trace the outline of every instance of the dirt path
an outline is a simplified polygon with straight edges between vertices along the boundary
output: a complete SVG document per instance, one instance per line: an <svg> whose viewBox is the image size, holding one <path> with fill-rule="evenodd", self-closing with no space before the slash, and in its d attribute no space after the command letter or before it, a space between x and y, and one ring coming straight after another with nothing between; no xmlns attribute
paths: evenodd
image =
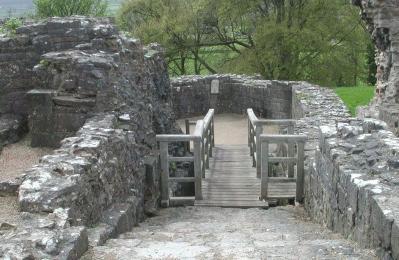
<svg viewBox="0 0 399 260"><path fill-rule="evenodd" d="M31 148L29 145L29 139L25 139L15 144L7 145L0 154L0 182L3 181L11 180L19 176L27 169L38 163L41 157L52 152L52 149L44 148Z"/></svg>
<svg viewBox="0 0 399 260"><path fill-rule="evenodd" d="M248 120L246 115L232 114L215 114L215 145L222 144L230 145L243 144L248 144ZM179 120L178 122L183 131L185 132L185 120ZM268 128L264 133L276 133L276 128ZM202 117L194 117L189 120L199 120L204 118ZM194 126L192 126L190 131L193 132L194 130Z"/></svg>
<svg viewBox="0 0 399 260"><path fill-rule="evenodd" d="M272 208L268 210L251 209L247 210L235 209L189 207L185 208L171 208L160 211L160 216L149 219L138 227L116 239L109 240L105 246L97 247L88 252L84 259L122 259L230 259L350 259L377 259L372 251L359 249L353 244L323 228L304 219L302 209L290 206L288 207Z"/></svg>

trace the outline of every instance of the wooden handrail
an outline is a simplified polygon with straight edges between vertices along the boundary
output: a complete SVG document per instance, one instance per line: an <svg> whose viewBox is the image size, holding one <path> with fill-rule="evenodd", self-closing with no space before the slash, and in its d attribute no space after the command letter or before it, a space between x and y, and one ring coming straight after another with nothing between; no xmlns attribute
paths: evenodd
<svg viewBox="0 0 399 260"><path fill-rule="evenodd" d="M261 147L259 139L261 134L263 133L264 126L271 126L288 127L288 134L293 134L296 121L291 119L258 119L254 112L252 108L247 108L248 120L248 145L250 148L250 152L253 159L253 167L256 167L257 177L260 178L261 176L261 167L260 163L261 159ZM294 173L294 163L288 163L287 168L288 166L289 175L292 177ZM288 155L293 156L294 151L294 147L292 144L288 144Z"/></svg>
<svg viewBox="0 0 399 260"><path fill-rule="evenodd" d="M276 119L258 119L252 108L247 109L248 119L248 144L250 148L250 152L253 159L253 166L256 167L258 177L261 178L261 199L266 199L269 179L268 173L269 169L269 163L278 162L282 163L287 166L288 172L288 179L293 180L295 179L297 184L296 195L297 201L301 202L303 198L304 168L304 145L307 139L307 137L303 135L294 135L294 128L296 124L296 121L291 119ZM287 157L269 157L269 143L277 143L288 147L287 153ZM263 127L272 125L282 127L286 127L288 130L286 135L267 135L263 134ZM297 175L294 179L295 172L294 165L297 164ZM295 156L295 143L297 147L297 156Z"/></svg>
<svg viewBox="0 0 399 260"><path fill-rule="evenodd" d="M294 143L301 142L306 142L307 138L307 136L303 135L270 135L262 134L260 137L261 142L267 141L270 143L290 142L296 142Z"/></svg>
<svg viewBox="0 0 399 260"><path fill-rule="evenodd" d="M259 139L261 144L261 199L267 199L268 194L269 172L269 163L282 162L289 162L296 163L297 167L296 176L296 199L299 203L303 201L304 193L304 146L308 136L302 135L268 135L262 134ZM297 156L292 155L287 157L269 157L269 145L275 143L297 143ZM294 175L290 176L290 172L287 179L294 180Z"/></svg>
<svg viewBox="0 0 399 260"><path fill-rule="evenodd" d="M160 146L161 176L161 187L162 207L169 207L169 187L170 181L179 182L190 182L194 181L195 185L195 200L202 200L202 178L205 177L205 168L209 168L209 157L212 157L212 149L214 146L214 109L210 109L204 119L196 121L195 125L196 125L194 132L190 134L189 126L193 124L193 122L188 120L185 121L186 125L186 134L176 135L171 135L165 134L156 136L156 140L159 142ZM170 177L169 168L171 162L187 162L194 162L194 177L186 177L172 178ZM176 142L182 142L186 143L186 153L190 151L189 143L193 142L194 145L193 150L193 156L179 157L173 157L169 155L169 143L173 143Z"/></svg>

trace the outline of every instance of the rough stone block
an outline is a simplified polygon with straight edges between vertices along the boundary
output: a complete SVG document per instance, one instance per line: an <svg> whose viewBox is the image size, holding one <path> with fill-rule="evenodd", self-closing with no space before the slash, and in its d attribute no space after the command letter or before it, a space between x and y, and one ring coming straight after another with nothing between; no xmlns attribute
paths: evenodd
<svg viewBox="0 0 399 260"><path fill-rule="evenodd" d="M393 259L399 259L399 223L395 220L393 224L392 225L391 241L391 245L392 255Z"/></svg>

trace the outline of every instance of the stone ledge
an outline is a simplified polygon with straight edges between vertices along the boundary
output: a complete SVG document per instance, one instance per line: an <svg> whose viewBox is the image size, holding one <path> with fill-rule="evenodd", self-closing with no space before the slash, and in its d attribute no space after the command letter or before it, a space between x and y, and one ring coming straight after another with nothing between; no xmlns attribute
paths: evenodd
<svg viewBox="0 0 399 260"><path fill-rule="evenodd" d="M137 216L141 212L137 212L138 204L139 204L137 199L131 196L126 203L119 203L112 205L109 209L104 212L101 220L96 227L88 229L89 239L89 243L92 247L96 246L100 246L104 244L108 239L115 238L120 234L124 233L129 231L143 219L143 216Z"/></svg>
<svg viewBox="0 0 399 260"><path fill-rule="evenodd" d="M309 136L306 154L306 162L307 174L305 180L305 207L314 220L347 237L355 240L363 247L379 248L379 256L384 259L397 258L399 245L396 233L399 220L398 174L399 168L395 162L399 161L399 139L395 138L392 132L387 131L387 124L378 120L370 119L359 120L351 117L343 103L332 90L322 88L306 83L293 85L293 116L298 119L298 133L303 133Z"/></svg>

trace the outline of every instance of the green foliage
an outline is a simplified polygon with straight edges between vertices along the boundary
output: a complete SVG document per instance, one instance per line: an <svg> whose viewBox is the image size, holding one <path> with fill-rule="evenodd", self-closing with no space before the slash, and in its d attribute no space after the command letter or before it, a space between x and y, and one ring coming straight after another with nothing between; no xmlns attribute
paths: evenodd
<svg viewBox="0 0 399 260"><path fill-rule="evenodd" d="M357 9L345 0L217 0L125 0L117 16L121 28L140 38L146 43L159 42L166 48L168 64L172 75L215 73L221 72L255 74L260 74L268 79L305 80L331 86L354 85L359 81L366 81L368 70L366 64L367 46L370 42L369 35L363 28Z"/></svg>
<svg viewBox="0 0 399 260"><path fill-rule="evenodd" d="M20 19L16 18L10 18L5 21L5 22L0 28L0 33L4 33L8 35L14 35L16 31L16 29L22 26L22 22Z"/></svg>
<svg viewBox="0 0 399 260"><path fill-rule="evenodd" d="M36 11L36 15L41 18L58 16L59 17L63 17L75 15L96 16L102 16L106 15L108 4L107 0L35 0L34 3Z"/></svg>
<svg viewBox="0 0 399 260"><path fill-rule="evenodd" d="M357 86L355 87L340 87L335 89L335 90L338 95L344 102L350 111L353 116L355 116L357 107L360 106L368 105L372 98L373 98L375 90L375 87L371 86Z"/></svg>

